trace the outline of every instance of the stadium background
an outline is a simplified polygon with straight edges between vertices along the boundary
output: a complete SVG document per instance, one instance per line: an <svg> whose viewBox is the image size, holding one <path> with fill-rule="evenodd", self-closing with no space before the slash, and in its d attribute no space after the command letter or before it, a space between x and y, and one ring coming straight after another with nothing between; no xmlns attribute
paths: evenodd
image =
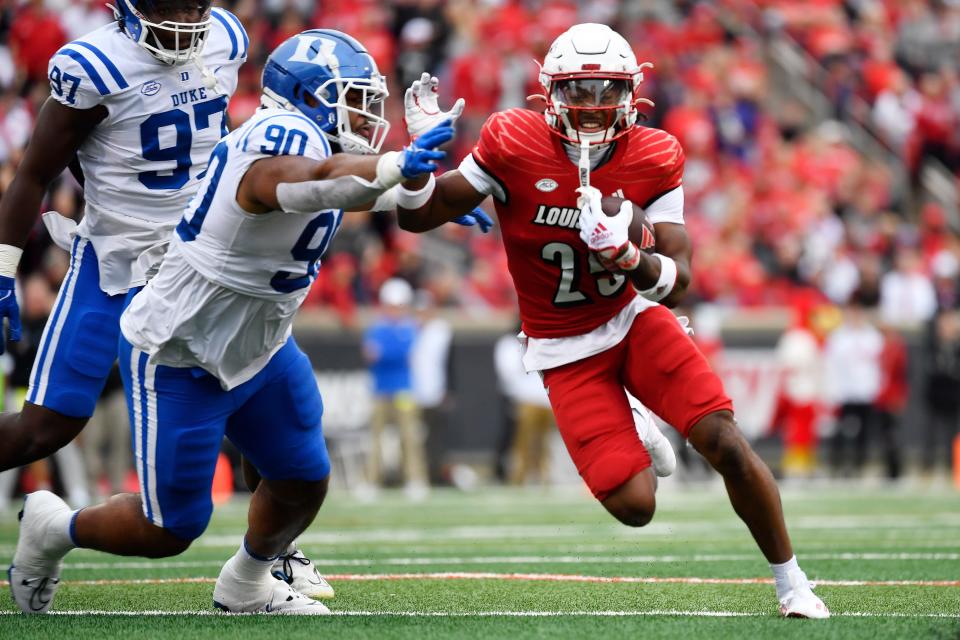
<svg viewBox="0 0 960 640"><path fill-rule="evenodd" d="M259 71L269 50L294 33L317 26L346 30L367 46L389 81L388 117L395 123L385 149L403 144L402 94L424 68L441 77L442 105L462 96L467 102L449 167L466 153L489 112L527 104L525 96L537 92L535 64L555 36L577 21L608 23L628 38L640 59L656 64L646 75L645 92L656 103L646 123L677 135L686 150L686 221L695 245L694 280L687 307L702 347L713 358L737 404L740 421L773 466L779 468L783 428L777 431L785 356L775 348L786 329L811 313L827 327L837 326L849 305L866 308L870 324L891 328L887 340L906 340L908 377L897 381L882 358L864 363L892 382L867 403L902 417L895 446L906 452L907 471L943 474L947 438L957 430L956 411L945 426L932 423L936 384L960 384L960 355L954 334L936 330L954 320L960 297L956 172L960 166L960 50L960 3L946 0L855 0L672 2L472 1L242 0L222 3L242 20L250 37L249 59L228 112L235 127L257 108ZM420 237L400 232L387 215L350 214L333 243L297 325L297 335L314 360L326 401L325 426L341 464L355 468L365 453L372 398L361 346L363 329L378 315L377 293L387 278L403 277L432 302L424 313L443 318L454 328L447 393L428 438L433 480L448 483L463 464L485 477L501 469L511 430L510 389L498 386L493 356L497 339L516 330L514 295L497 229L488 234L450 225ZM0 13L0 191L9 184L47 91L45 62L61 45L111 19L99 1L3 1ZM21 301L27 327L24 345L14 345L7 386L22 387L38 334L67 265L39 223L23 257ZM44 206L77 217L82 210L82 191L65 173ZM816 409L821 445L825 448L837 432L836 399L822 383ZM879 428L853 446L872 446L870 460L879 461ZM561 467L554 475L576 482L573 469ZM833 472L822 453L818 474ZM868 466L865 475L882 475L881 468Z"/></svg>

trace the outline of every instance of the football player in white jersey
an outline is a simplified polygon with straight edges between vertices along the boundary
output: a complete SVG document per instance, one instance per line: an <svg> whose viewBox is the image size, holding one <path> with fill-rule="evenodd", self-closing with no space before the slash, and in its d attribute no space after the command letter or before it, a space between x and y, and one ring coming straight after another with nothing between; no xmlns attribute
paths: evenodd
<svg viewBox="0 0 960 640"><path fill-rule="evenodd" d="M222 569L213 593L215 607L232 612L327 614L327 608L270 575L275 558L311 523L326 493L330 465L321 430L322 402L310 362L291 337L291 322L318 270L320 258L340 224L344 211L417 206L425 194L404 189L406 182L435 170L444 153L434 149L454 136L450 119L428 130L402 151L377 155L389 127L382 114L387 88L372 58L355 39L333 30L311 30L290 38L270 56L263 74L263 110L215 146L202 184L179 224L157 275L132 300L121 318L120 361L134 434L141 493L115 496L107 503L75 512L50 492L29 494L21 519L20 538L10 571L13 596L23 611L47 612L57 587L63 555L76 546L119 554L161 557L179 554L205 529L212 512L210 489L222 437L227 436L258 469L262 478L251 500L247 531L241 547Z"/></svg>
<svg viewBox="0 0 960 640"><path fill-rule="evenodd" d="M14 279L22 250L48 186L68 165L79 170L87 206L80 227L53 213L44 218L55 240L71 252L71 263L41 341L22 412L0 414L0 470L20 466L49 455L72 440L88 421L115 359L120 317L128 290L143 285L200 182L196 179L206 168L211 151L226 131L226 105L237 84L237 73L247 54L248 39L239 19L223 9L211 9L209 0L116 0L116 21L62 47L48 63L51 95L40 112L30 143L12 184L0 203L0 320L8 318L11 340L19 340L19 312L14 292Z"/></svg>

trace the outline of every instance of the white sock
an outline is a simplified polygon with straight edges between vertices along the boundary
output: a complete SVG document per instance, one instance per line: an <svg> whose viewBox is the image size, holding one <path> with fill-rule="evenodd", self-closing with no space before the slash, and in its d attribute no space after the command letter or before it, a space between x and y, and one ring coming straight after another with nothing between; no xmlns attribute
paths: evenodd
<svg viewBox="0 0 960 640"><path fill-rule="evenodd" d="M270 575L270 570L277 556L266 558L258 555L248 550L245 538L234 557L231 560L235 574L241 581L255 583L263 583Z"/></svg>
<svg viewBox="0 0 960 640"><path fill-rule="evenodd" d="M781 564L770 563L770 567L773 573L775 581L777 596L779 600L785 597L792 589L789 578L789 573L794 570L800 571L795 555L786 562Z"/></svg>
<svg viewBox="0 0 960 640"><path fill-rule="evenodd" d="M61 557L78 546L75 542L73 536L73 527L76 516L81 510L73 511L66 510L51 515L43 542L43 551L51 556Z"/></svg>

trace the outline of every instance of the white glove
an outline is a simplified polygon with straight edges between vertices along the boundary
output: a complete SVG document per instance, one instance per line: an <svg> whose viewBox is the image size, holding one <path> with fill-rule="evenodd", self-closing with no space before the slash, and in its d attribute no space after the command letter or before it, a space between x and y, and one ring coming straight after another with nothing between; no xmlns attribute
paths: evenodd
<svg viewBox="0 0 960 640"><path fill-rule="evenodd" d="M633 204L625 199L618 214L614 216L607 216L601 209L601 193L595 187L580 187L576 191L581 194L578 203L580 210L580 236L590 250L595 251L603 261L619 262L618 258L632 246L629 239L629 231L633 218Z"/></svg>
<svg viewBox="0 0 960 640"><path fill-rule="evenodd" d="M412 140L446 120L451 120L451 127L461 115L466 104L463 98L458 99L450 110L445 112L440 110L438 103L438 92L439 80L428 73L424 72L419 80L413 82L410 88L406 90L404 98L405 120L409 136Z"/></svg>

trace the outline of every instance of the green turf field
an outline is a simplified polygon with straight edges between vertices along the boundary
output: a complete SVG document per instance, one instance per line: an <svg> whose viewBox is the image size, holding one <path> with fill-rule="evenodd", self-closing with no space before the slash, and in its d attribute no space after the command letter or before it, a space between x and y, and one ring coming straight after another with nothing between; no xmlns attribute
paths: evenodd
<svg viewBox="0 0 960 640"><path fill-rule="evenodd" d="M187 638L209 637L336 638L532 637L555 638L777 638L960 638L960 494L946 489L852 489L835 487L783 492L787 516L801 563L835 616L829 621L784 620L777 616L773 586L766 583L770 572L718 487L674 490L662 490L658 514L650 527L634 530L618 525L589 497L578 492L482 490L475 493L437 492L424 504L411 505L398 494L387 494L375 504L359 504L335 492L301 542L337 590L337 597L329 603L335 617L316 619L219 615L211 609L212 584L222 562L236 549L246 519L242 500L219 508L207 533L182 557L157 561L118 558L79 550L69 555L54 610L63 615L27 618L15 613L9 597L0 606L0 638ZM17 524L9 514L0 521L0 565L12 558Z"/></svg>

